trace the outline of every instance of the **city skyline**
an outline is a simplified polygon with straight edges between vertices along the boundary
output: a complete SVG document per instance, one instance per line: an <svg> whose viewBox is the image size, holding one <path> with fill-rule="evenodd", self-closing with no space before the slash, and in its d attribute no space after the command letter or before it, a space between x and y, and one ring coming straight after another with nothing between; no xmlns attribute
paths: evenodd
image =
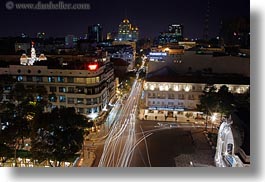
<svg viewBox="0 0 265 182"><path fill-rule="evenodd" d="M166 30L169 24L184 24L184 37L193 38L202 38L204 25L204 21L207 8L207 0L201 1L193 1L181 2L169 0L163 1L164 6L156 2L141 2L138 0L134 1L128 5L124 5L123 1L118 0L105 2L101 0L97 1L78 1L78 3L88 3L92 6L90 10L62 10L58 11L52 10L7 10L5 6L5 2L1 2L1 12L2 10L1 22L6 25L4 30L0 34L1 37L8 36L18 36L24 33L34 38L38 32L45 32L48 37L63 37L69 34L73 34L80 37L87 33L87 26L100 23L103 27L104 39L108 32L118 31L118 26L124 18L128 18L131 22L139 27L140 33L140 38L153 38L158 36L160 31L162 32ZM209 20L209 38L217 36L219 32L221 19L242 16L249 17L250 2L246 0L242 1L237 0L233 1L224 0L226 1L211 1ZM20 3L37 3L34 1L25 1ZM47 4L50 1L40 1ZM21 18L17 19L17 14L19 13L20 17ZM69 0L64 3L73 3ZM52 2L57 3L57 1Z"/></svg>
<svg viewBox="0 0 265 182"><path fill-rule="evenodd" d="M0 167L252 167L250 140L250 94L252 87L250 83L250 1L230 1L226 0L180 1L167 0L160 2L121 1L85 0L72 1L48 0L39 1L27 0L6 0L1 7L3 30L0 35Z"/></svg>

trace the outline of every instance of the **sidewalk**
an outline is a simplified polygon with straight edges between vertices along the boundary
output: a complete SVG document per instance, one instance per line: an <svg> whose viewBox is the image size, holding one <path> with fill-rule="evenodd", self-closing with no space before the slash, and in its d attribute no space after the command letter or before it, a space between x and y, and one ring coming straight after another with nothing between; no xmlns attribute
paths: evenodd
<svg viewBox="0 0 265 182"><path fill-rule="evenodd" d="M85 140L80 159L77 166L80 167L92 167L96 158L95 149L96 151L96 146L95 146L93 141L89 140Z"/></svg>
<svg viewBox="0 0 265 182"><path fill-rule="evenodd" d="M147 114L147 117L145 117L144 109L140 109L140 114L139 112L138 118L141 120L146 120L157 121L164 122L162 121L168 122L172 122L187 123L187 122L190 123L194 123L203 122L201 121L196 120L193 118L188 118L185 116L178 116L177 119L174 117L167 117L167 118L163 115L165 114L157 114L155 115L151 113L152 114Z"/></svg>

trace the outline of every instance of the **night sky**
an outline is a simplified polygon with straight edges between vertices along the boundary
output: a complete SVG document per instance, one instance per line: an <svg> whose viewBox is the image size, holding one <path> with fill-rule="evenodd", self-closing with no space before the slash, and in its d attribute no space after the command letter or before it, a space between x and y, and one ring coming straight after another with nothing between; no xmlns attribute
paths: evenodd
<svg viewBox="0 0 265 182"><path fill-rule="evenodd" d="M136 0L132 1L126 0L75 0L77 1L64 0L65 3L90 3L92 9L88 10L7 10L5 7L6 0L1 0L1 14L0 18L1 26L0 37L7 36L18 36L23 32L30 36L35 36L37 32L44 32L49 36L63 37L68 34L73 34L79 36L84 35L87 31L87 25L101 23L104 29L104 34L113 31L117 31L119 23L126 17L135 25L139 26L140 32L140 37L155 37L161 32L167 30L167 25L175 23L180 23L184 25L184 37L194 38L198 38L202 37L204 23L204 19L207 6L207 0L172 0L152 1ZM239 16L249 16L250 10L249 0L211 0L211 6L209 24L209 36L212 37L218 35L221 18L225 18ZM13 2L39 2L31 0L13 0ZM53 0L54 4L60 0ZM42 0L43 3L51 1Z"/></svg>

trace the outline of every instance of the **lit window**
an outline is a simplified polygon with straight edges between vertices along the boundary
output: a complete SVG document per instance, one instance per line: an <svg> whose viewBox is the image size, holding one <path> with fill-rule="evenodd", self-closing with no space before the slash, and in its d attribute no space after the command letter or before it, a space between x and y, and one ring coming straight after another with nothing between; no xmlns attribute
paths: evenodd
<svg viewBox="0 0 265 182"><path fill-rule="evenodd" d="M84 87L76 87L78 93L82 93L80 94L84 93Z"/></svg>
<svg viewBox="0 0 265 182"><path fill-rule="evenodd" d="M66 88L64 87L59 87L59 92L64 93L66 92Z"/></svg>
<svg viewBox="0 0 265 182"><path fill-rule="evenodd" d="M56 102L57 100L57 98L55 94L50 94L49 97L49 101L52 102Z"/></svg>
<svg viewBox="0 0 265 182"><path fill-rule="evenodd" d="M100 82L100 78L98 77L96 77L96 83L99 83Z"/></svg>
<svg viewBox="0 0 265 182"><path fill-rule="evenodd" d="M59 96L59 101L62 102L66 102L66 97L64 96Z"/></svg>
<svg viewBox="0 0 265 182"><path fill-rule="evenodd" d="M168 91L169 90L169 86L167 85L165 85L165 91Z"/></svg>
<svg viewBox="0 0 265 182"><path fill-rule="evenodd" d="M77 98L77 104L83 104L84 103L84 99L82 98Z"/></svg>
<svg viewBox="0 0 265 182"><path fill-rule="evenodd" d="M76 78L76 82L79 83L84 83L86 81L84 79L86 78Z"/></svg>
<svg viewBox="0 0 265 182"><path fill-rule="evenodd" d="M191 89L187 84L184 89L186 92L189 92Z"/></svg>
<svg viewBox="0 0 265 182"><path fill-rule="evenodd" d="M88 108L87 110L87 114L91 114L92 112L92 108Z"/></svg>
<svg viewBox="0 0 265 182"><path fill-rule="evenodd" d="M43 97L41 96L37 96L36 99L38 102L42 101L43 99Z"/></svg>
<svg viewBox="0 0 265 182"><path fill-rule="evenodd" d="M244 93L245 91L246 90L242 87L240 87L237 89L237 93L240 94Z"/></svg>
<svg viewBox="0 0 265 182"><path fill-rule="evenodd" d="M150 85L150 90L153 90L151 91L155 90L155 85Z"/></svg>
<svg viewBox="0 0 265 182"><path fill-rule="evenodd" d="M60 76L58 76L57 80L59 83L63 83L64 81L64 77Z"/></svg>
<svg viewBox="0 0 265 182"><path fill-rule="evenodd" d="M48 82L51 82L49 83L54 82L55 82L55 81L54 77L48 77Z"/></svg>
<svg viewBox="0 0 265 182"><path fill-rule="evenodd" d="M17 76L17 81L19 82L23 81L23 76Z"/></svg>
<svg viewBox="0 0 265 182"><path fill-rule="evenodd" d="M179 91L179 86L177 84L174 88L174 91Z"/></svg>

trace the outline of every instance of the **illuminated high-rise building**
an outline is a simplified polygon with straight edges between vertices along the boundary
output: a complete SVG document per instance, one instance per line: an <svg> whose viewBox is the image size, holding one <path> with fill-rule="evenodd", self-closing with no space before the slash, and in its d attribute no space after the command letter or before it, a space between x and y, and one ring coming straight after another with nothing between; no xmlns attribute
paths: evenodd
<svg viewBox="0 0 265 182"><path fill-rule="evenodd" d="M168 26L168 30L169 31L160 33L159 38L159 42L160 44L164 44L178 42L183 40L183 25L179 24L173 24Z"/></svg>
<svg viewBox="0 0 265 182"><path fill-rule="evenodd" d="M137 41L139 37L139 31L138 27L132 25L128 19L124 19L119 26L118 35L116 39L119 41Z"/></svg>

